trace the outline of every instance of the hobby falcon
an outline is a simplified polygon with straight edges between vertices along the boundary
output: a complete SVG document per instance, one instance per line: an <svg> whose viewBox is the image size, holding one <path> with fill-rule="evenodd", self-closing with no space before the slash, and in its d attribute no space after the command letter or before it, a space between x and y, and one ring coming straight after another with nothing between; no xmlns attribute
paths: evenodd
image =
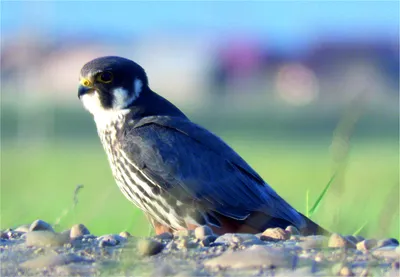
<svg viewBox="0 0 400 277"><path fill-rule="evenodd" d="M191 229L201 225L209 225L217 234L237 232L258 233L270 227L286 227L293 224L304 234L314 234L326 232L321 227L297 211L276 193L236 152L217 136L204 128L194 123L174 105L150 89L147 76L143 68L133 61L119 57L110 56L95 59L84 65L80 73L80 85L78 95L86 109L93 115L99 136L108 158L114 177L119 188L126 197L146 214L155 228L157 234L167 231L183 229Z"/></svg>

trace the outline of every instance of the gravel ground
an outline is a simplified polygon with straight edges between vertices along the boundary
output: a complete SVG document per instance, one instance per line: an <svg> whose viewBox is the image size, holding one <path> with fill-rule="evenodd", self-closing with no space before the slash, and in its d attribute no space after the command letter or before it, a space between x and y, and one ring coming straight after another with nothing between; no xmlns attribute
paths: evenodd
<svg viewBox="0 0 400 277"><path fill-rule="evenodd" d="M365 239L360 236L344 236L334 233L330 237L320 236L301 236L296 228L291 226L285 230L278 228L268 229L261 234L227 234L217 237L209 227L199 227L194 231L181 231L173 234L167 233L147 238L134 237L126 232L96 237L82 224L72 226L72 228L61 233L55 232L49 224L41 220L37 220L31 224L1 231L1 276L174 276L400 276L399 266L400 262L400 248L397 239Z"/></svg>

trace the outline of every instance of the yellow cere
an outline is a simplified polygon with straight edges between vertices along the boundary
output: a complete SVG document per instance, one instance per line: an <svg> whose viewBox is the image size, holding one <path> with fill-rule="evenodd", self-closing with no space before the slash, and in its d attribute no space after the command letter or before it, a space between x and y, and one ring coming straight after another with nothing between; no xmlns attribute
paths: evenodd
<svg viewBox="0 0 400 277"><path fill-rule="evenodd" d="M92 85L90 81L89 80L85 78L81 78L80 80L80 84L86 87L90 87Z"/></svg>

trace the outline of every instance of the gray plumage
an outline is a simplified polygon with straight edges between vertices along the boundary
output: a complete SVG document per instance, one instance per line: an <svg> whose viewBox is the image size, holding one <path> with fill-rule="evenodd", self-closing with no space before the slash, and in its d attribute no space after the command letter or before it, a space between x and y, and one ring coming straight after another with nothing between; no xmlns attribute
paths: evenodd
<svg viewBox="0 0 400 277"><path fill-rule="evenodd" d="M141 67L135 63L126 59L115 57L103 57L86 64L81 71L81 80L89 80L79 89L79 95L85 106L94 116L101 141L108 156L114 176L119 187L126 197L146 213L152 220L172 229L186 228L188 224L202 225L206 224L222 228L221 218L226 218L245 223L254 214L262 215L260 218L269 222L256 222L256 229L267 227L294 225L300 229L305 228L307 224L315 224L296 211L285 201L230 147L214 134L189 120L179 109L162 97L150 90L146 75Z"/></svg>

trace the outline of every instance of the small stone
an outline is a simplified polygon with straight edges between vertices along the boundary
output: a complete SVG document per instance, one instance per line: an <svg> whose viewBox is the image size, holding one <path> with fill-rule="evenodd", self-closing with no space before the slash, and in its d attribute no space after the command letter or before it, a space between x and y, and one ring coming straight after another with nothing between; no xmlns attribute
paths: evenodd
<svg viewBox="0 0 400 277"><path fill-rule="evenodd" d="M212 229L208 226L204 225L206 226L200 226L195 229L194 232L195 237L200 240L204 239L207 236L213 235L213 233Z"/></svg>
<svg viewBox="0 0 400 277"><path fill-rule="evenodd" d="M81 237L84 235L86 235L90 234L89 230L82 224L76 224L72 226L70 232L70 237L71 239Z"/></svg>
<svg viewBox="0 0 400 277"><path fill-rule="evenodd" d="M239 269L253 267L279 267L292 268L296 257L282 249L273 248L259 245L257 245L243 250L233 251L229 251L225 252L220 256L208 260L204 263L206 267L222 268L226 268Z"/></svg>
<svg viewBox="0 0 400 277"><path fill-rule="evenodd" d="M334 233L329 237L328 247L335 248L356 248L355 244L342 236L338 234Z"/></svg>
<svg viewBox="0 0 400 277"><path fill-rule="evenodd" d="M74 254L52 254L44 256L43 256L29 260L20 264L21 267L30 269L34 269L47 267L51 267L69 264L72 263L92 263L93 261Z"/></svg>
<svg viewBox="0 0 400 277"><path fill-rule="evenodd" d="M374 256L384 257L384 258L400 260L400 247L396 246L387 246L385 247L375 248L372 253L373 253Z"/></svg>
<svg viewBox="0 0 400 277"><path fill-rule="evenodd" d="M375 247L379 248L389 246L398 246L399 244L399 243L396 239L392 238L388 239L384 239L380 240L377 242L377 246Z"/></svg>
<svg viewBox="0 0 400 277"><path fill-rule="evenodd" d="M355 275L352 271L350 267L346 266L344 266L340 269L339 274L339 276L355 276Z"/></svg>
<svg viewBox="0 0 400 277"><path fill-rule="evenodd" d="M124 238L132 237L132 236L129 232L125 231L121 232L120 231L119 236L120 236Z"/></svg>
<svg viewBox="0 0 400 277"><path fill-rule="evenodd" d="M99 241L99 245L100 247L115 246L121 243L126 241L126 238L123 238L122 236L110 234L108 235L104 235L96 239Z"/></svg>
<svg viewBox="0 0 400 277"><path fill-rule="evenodd" d="M300 231L294 226L290 225L286 227L285 230L286 231L290 233L290 235L300 235Z"/></svg>
<svg viewBox="0 0 400 277"><path fill-rule="evenodd" d="M12 230L8 231L6 234L8 239L20 239L25 233L23 232Z"/></svg>
<svg viewBox="0 0 400 277"><path fill-rule="evenodd" d="M264 244L264 242L262 241L254 235L253 234L231 233L227 233L221 236L220 236L216 239L214 243L217 244L222 244L230 246L239 245L245 246L258 245Z"/></svg>
<svg viewBox="0 0 400 277"><path fill-rule="evenodd" d="M1 231L0 236L1 239L9 239L8 235L6 231Z"/></svg>
<svg viewBox="0 0 400 277"><path fill-rule="evenodd" d="M299 235L291 235L289 239L292 240L296 241L300 241L302 237Z"/></svg>
<svg viewBox="0 0 400 277"><path fill-rule="evenodd" d="M366 239L368 240L364 240L357 243L356 246L357 250L364 251L370 250L370 249L374 248L377 244L377 240L373 239Z"/></svg>
<svg viewBox="0 0 400 277"><path fill-rule="evenodd" d="M65 235L69 237L70 237L71 229L68 229L63 231L62 230L61 234Z"/></svg>
<svg viewBox="0 0 400 277"><path fill-rule="evenodd" d="M324 236L318 235L314 235L316 236L309 236L301 238L301 240L298 245L299 246L304 249L316 249L325 248L328 244L328 238Z"/></svg>
<svg viewBox="0 0 400 277"><path fill-rule="evenodd" d="M159 253L163 250L164 246L163 244L153 239L143 239L138 242L138 250L141 255L146 256L150 256L155 255Z"/></svg>
<svg viewBox="0 0 400 277"><path fill-rule="evenodd" d="M69 242L70 240L69 236L65 234L56 233L51 231L33 231L25 234L25 239L26 237L25 244L28 246L37 246L41 247L52 246L61 246Z"/></svg>
<svg viewBox="0 0 400 277"><path fill-rule="evenodd" d="M204 247L207 247L217 239L217 236L213 235L209 235L211 236L206 236L205 238L200 241L200 245Z"/></svg>
<svg viewBox="0 0 400 277"><path fill-rule="evenodd" d="M23 224L25 225L22 225L16 228L15 231L22 232L24 233L29 232L30 226L32 225L28 224Z"/></svg>
<svg viewBox="0 0 400 277"><path fill-rule="evenodd" d="M155 238L163 240L171 240L175 237L174 236L172 233L168 232L163 232L165 233L162 233L158 235L155 236Z"/></svg>
<svg viewBox="0 0 400 277"><path fill-rule="evenodd" d="M30 232L35 231L50 231L54 232L54 230L50 224L46 222L39 219L37 220L36 220L30 225L29 230Z"/></svg>
<svg viewBox="0 0 400 277"><path fill-rule="evenodd" d="M290 238L290 234L288 231L281 229L283 228L276 227L278 228L269 228L267 229L262 233L261 240L271 241L282 240L287 240Z"/></svg>

